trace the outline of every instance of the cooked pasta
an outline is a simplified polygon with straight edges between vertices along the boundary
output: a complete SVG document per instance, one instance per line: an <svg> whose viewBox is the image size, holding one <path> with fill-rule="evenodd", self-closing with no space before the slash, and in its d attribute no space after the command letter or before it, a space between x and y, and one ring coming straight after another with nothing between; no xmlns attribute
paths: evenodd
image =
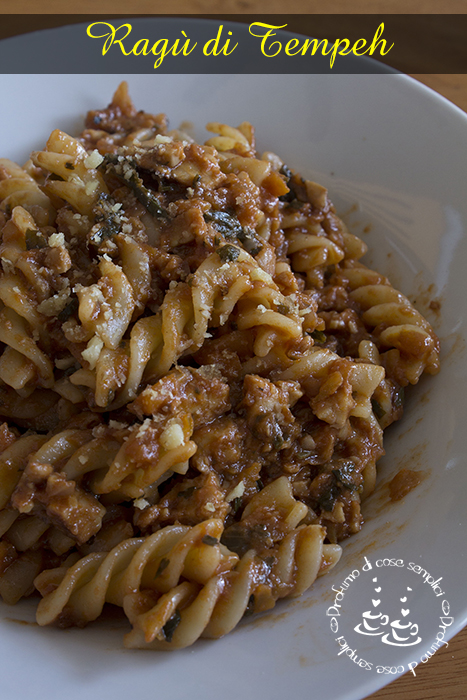
<svg viewBox="0 0 467 700"><path fill-rule="evenodd" d="M236 128L215 122L206 125L214 135L202 146L181 131L169 131L166 118L136 110L122 82L108 108L88 113L85 129L77 138L56 130L23 168L7 159L0 159L0 506L0 596L9 604L39 593L38 625L83 626L99 617L107 603L120 607L132 626L123 643L130 648L173 649L186 647L202 637L218 638L234 629L245 615L270 610L279 599L300 595L339 561L342 540L361 530L361 502L375 487L377 461L383 453L383 430L403 414L403 387L439 370L439 342L429 323L387 279L359 262L367 248L338 218L325 188L292 172L274 153L257 154L253 127L246 121Z"/></svg>

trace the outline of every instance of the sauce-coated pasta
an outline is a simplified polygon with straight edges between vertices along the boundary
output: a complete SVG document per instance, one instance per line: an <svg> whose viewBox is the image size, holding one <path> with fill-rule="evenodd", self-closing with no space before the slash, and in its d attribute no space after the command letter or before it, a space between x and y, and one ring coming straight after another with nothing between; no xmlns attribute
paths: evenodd
<svg viewBox="0 0 467 700"><path fill-rule="evenodd" d="M439 369L439 343L429 323L387 279L359 262L367 248L336 215L325 188L294 173L274 153L257 154L252 125L207 124L213 136L202 146L180 131L168 131L165 117L136 111L122 82L108 108L88 113L85 131L77 138L56 130L23 168L6 159L0 159L0 418L0 596L10 604L39 591L38 624L84 625L99 617L106 602L121 607L133 627L124 640L127 647L165 649L185 647L201 637L219 637L233 629L246 614L272 609L278 599L301 594L340 560L340 541L361 530L361 500L374 490L377 460L383 453L383 430L402 415L404 387Z"/></svg>

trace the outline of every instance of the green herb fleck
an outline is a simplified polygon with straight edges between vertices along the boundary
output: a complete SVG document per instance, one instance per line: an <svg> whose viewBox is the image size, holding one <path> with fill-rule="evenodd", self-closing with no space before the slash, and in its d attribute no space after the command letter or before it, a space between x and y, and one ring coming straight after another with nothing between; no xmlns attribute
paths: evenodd
<svg viewBox="0 0 467 700"><path fill-rule="evenodd" d="M127 182L138 200L147 210L152 216L159 218L169 218L169 214L160 204L154 194L149 189L144 186L142 181L135 171Z"/></svg>
<svg viewBox="0 0 467 700"><path fill-rule="evenodd" d="M337 499L338 491L336 485L332 484L325 492L318 497L318 502L322 509L328 512L332 511L335 503Z"/></svg>
<svg viewBox="0 0 467 700"><path fill-rule="evenodd" d="M373 412L376 417L378 420L382 418L386 413L386 412L382 407L380 403L375 399L371 399L371 403Z"/></svg>
<svg viewBox="0 0 467 700"><path fill-rule="evenodd" d="M209 546L213 546L217 545L219 541L218 539L214 537L209 535L205 535L202 539L203 543Z"/></svg>
<svg viewBox="0 0 467 700"><path fill-rule="evenodd" d="M122 156L107 154L99 168L103 168L122 180L133 192L136 198L147 210L153 217L168 219L170 217L167 211L162 207L152 191L147 188L144 184L136 169L136 164L134 160L128 158L121 160Z"/></svg>
<svg viewBox="0 0 467 700"><path fill-rule="evenodd" d="M27 250L42 248L44 248L47 244L43 235L40 231L32 229L27 229L25 233L25 238Z"/></svg>
<svg viewBox="0 0 467 700"><path fill-rule="evenodd" d="M255 601L255 597L252 593L249 598L247 606L245 610L245 616L248 616L254 614Z"/></svg>
<svg viewBox="0 0 467 700"><path fill-rule="evenodd" d="M319 330L314 330L311 334L311 336L316 343L322 343L326 342L326 336L324 332Z"/></svg>
<svg viewBox="0 0 467 700"><path fill-rule="evenodd" d="M232 510L234 514L237 513L237 512L241 506L241 497L237 497L233 499L232 504Z"/></svg>
<svg viewBox="0 0 467 700"><path fill-rule="evenodd" d="M233 262L238 259L241 251L233 245L227 244L220 248L216 251L220 258L222 262Z"/></svg>
<svg viewBox="0 0 467 700"><path fill-rule="evenodd" d="M169 565L170 561L170 560L166 558L162 558L159 564L157 571L155 575L155 578L159 577L167 567Z"/></svg>
<svg viewBox="0 0 467 700"><path fill-rule="evenodd" d="M93 213L95 218L96 223L101 224L97 233L97 238L99 243L106 238L111 238L119 233L120 229L120 217L118 213L114 211L115 202L107 193L101 193L93 209Z"/></svg>
<svg viewBox="0 0 467 700"><path fill-rule="evenodd" d="M62 376L63 377L69 376L75 372L76 370L76 366L74 363L72 366L67 369L63 371Z"/></svg>
<svg viewBox="0 0 467 700"><path fill-rule="evenodd" d="M404 389L403 387L399 387L397 392L395 394L393 401L393 405L395 410L399 410L403 408L404 400Z"/></svg>
<svg viewBox="0 0 467 700"><path fill-rule="evenodd" d="M263 558L264 563L271 569L275 562L275 557L273 556L267 556Z"/></svg>
<svg viewBox="0 0 467 700"><path fill-rule="evenodd" d="M179 496L185 498L189 498L194 493L195 489L194 485L184 490L179 493Z"/></svg>
<svg viewBox="0 0 467 700"><path fill-rule="evenodd" d="M206 222L210 222L225 238L230 239L236 238L240 241L247 252L253 256L257 255L263 247L261 240L256 235L255 230L242 226L240 222L236 216L223 211L216 211L212 210L204 213L204 218Z"/></svg>
<svg viewBox="0 0 467 700"><path fill-rule="evenodd" d="M218 232L222 234L226 238L234 238L239 236L242 232L242 227L237 217L229 214L227 212L210 210L203 215L206 222L210 222L214 225Z"/></svg>
<svg viewBox="0 0 467 700"><path fill-rule="evenodd" d="M57 318L60 323L63 323L68 320L71 316L79 307L79 302L76 297L72 299L58 315Z"/></svg>
<svg viewBox="0 0 467 700"><path fill-rule="evenodd" d="M284 443L284 441L283 436L276 435L273 439L273 448L277 451L281 449Z"/></svg>
<svg viewBox="0 0 467 700"><path fill-rule="evenodd" d="M302 202L296 198L295 198L290 202L289 206L293 209L299 210L302 208L303 204L303 202ZM282 197L278 198L281 199L281 198Z"/></svg>
<svg viewBox="0 0 467 700"><path fill-rule="evenodd" d="M354 478L356 467L355 463L349 460L342 462L338 468L331 470L337 480L343 487L351 491L355 490L356 486Z"/></svg>
<svg viewBox="0 0 467 700"><path fill-rule="evenodd" d="M254 257L260 252L263 246L261 240L257 236L254 230L247 227L242 227L241 231L238 234L238 239L242 242L243 246L248 253Z"/></svg>
<svg viewBox="0 0 467 700"><path fill-rule="evenodd" d="M163 627L162 631L167 642L171 642L174 634L177 628L181 621L181 615L179 610L177 609L174 614L166 623Z"/></svg>

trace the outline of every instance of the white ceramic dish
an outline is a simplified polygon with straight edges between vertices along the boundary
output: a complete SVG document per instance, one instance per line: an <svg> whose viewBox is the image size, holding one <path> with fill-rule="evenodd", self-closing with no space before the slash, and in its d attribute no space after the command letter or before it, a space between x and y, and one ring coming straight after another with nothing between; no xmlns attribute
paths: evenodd
<svg viewBox="0 0 467 700"><path fill-rule="evenodd" d="M339 700L360 700L396 676L377 672L376 664L405 668L429 648L439 629L442 600L448 601L453 622L447 626L445 640L467 624L465 527L467 523L463 429L467 421L466 401L467 239L464 232L467 220L467 117L459 109L405 76L181 75L99 75L1 76L0 81L3 106L0 115L0 155L23 161L31 149L41 147L53 127L77 133L87 110L106 105L120 79L128 79L135 104L146 111L166 111L173 127L188 119L202 140L206 121L220 121L235 125L246 119L255 125L260 150L274 150L293 168L327 186L334 203L351 228L368 242L371 250L366 262L387 274L432 322L442 341L443 367L438 377L425 379L409 393L404 420L387 431L385 456L380 463L380 485L366 507L367 521L361 533L345 544L342 562L302 599L278 605L272 612L248 621L221 641L201 641L192 648L172 654L123 650L124 625L110 618L82 630L62 631L17 623L34 621L34 607L27 602L12 608L0 605L0 652L2 659L2 696L17 700L98 698L159 697L224 700L321 696ZM367 556L385 591L413 588L408 619L418 622L424 641L420 647L382 647L374 637L357 637L353 629L370 603L373 583L362 568ZM426 479L402 500L390 505L385 485L401 467L425 471ZM376 559L386 557L420 565L437 578L442 577L442 597L411 569L376 568ZM332 633L326 612L334 601L335 591L352 571L360 573L345 592L338 633ZM366 671L341 651L335 639L343 634L357 654L374 665ZM440 302L440 312L428 308L431 299Z"/></svg>

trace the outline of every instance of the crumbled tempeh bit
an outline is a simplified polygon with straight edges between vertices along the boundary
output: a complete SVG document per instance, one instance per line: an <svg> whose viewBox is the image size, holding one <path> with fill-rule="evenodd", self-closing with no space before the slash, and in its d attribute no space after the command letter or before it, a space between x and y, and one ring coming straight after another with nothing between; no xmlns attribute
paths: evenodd
<svg viewBox="0 0 467 700"><path fill-rule="evenodd" d="M141 419L147 415L160 416L174 416L183 413L191 413L195 428L211 422L230 409L229 392L229 387L221 375L211 366L206 366L199 369L181 368L174 369L152 386L146 388L134 402L128 407Z"/></svg>
<svg viewBox="0 0 467 700"><path fill-rule="evenodd" d="M290 444L291 440L297 436L298 427L295 423L295 419L290 409L303 394L297 381L279 381L274 383L267 379L254 375L246 375L244 382L244 396L239 408L245 412L248 425L253 435L263 442L262 452L267 452L284 448Z"/></svg>
<svg viewBox="0 0 467 700"><path fill-rule="evenodd" d="M21 513L32 513L40 517L44 516L53 524L80 543L86 542L100 530L103 517L106 511L105 507L101 505L95 497L87 493L73 481L67 480L64 474L56 473L51 465L33 463L29 465L19 481L11 500L13 506Z"/></svg>

